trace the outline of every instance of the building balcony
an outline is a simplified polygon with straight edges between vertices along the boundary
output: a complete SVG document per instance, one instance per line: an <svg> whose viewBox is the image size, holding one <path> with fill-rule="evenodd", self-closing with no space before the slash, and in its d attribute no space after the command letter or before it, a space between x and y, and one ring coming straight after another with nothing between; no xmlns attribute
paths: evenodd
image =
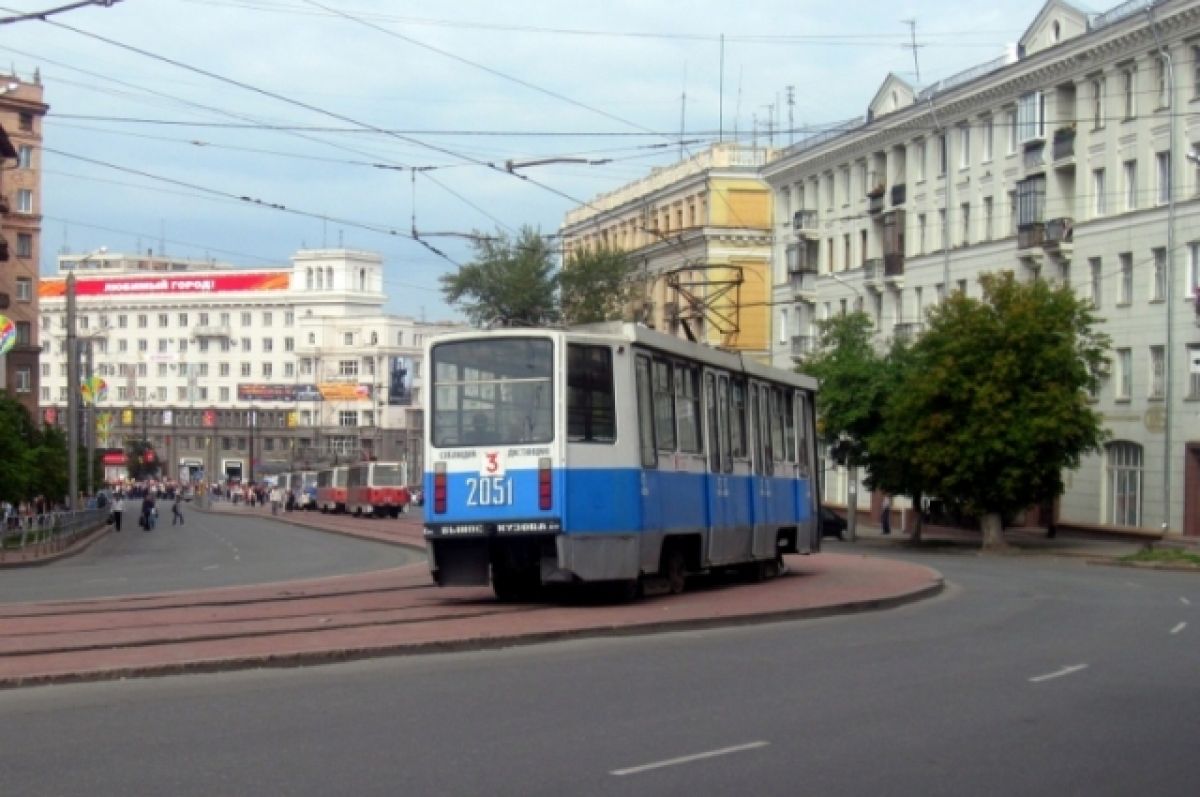
<svg viewBox="0 0 1200 797"><path fill-rule="evenodd" d="M878 291L882 286L884 275L884 264L882 258L872 258L863 262L863 275L864 283L867 288Z"/></svg>
<svg viewBox="0 0 1200 797"><path fill-rule="evenodd" d="M1055 132L1052 147L1052 156L1056 167L1074 166L1076 130L1072 127L1061 128Z"/></svg>
<svg viewBox="0 0 1200 797"><path fill-rule="evenodd" d="M816 344L817 340L815 336L807 335L797 335L791 337L790 341L791 355L794 359L800 360L810 355L816 351Z"/></svg>
<svg viewBox="0 0 1200 797"><path fill-rule="evenodd" d="M892 206L896 206L903 205L906 201L906 184L902 183L894 184L891 189L891 202Z"/></svg>
<svg viewBox="0 0 1200 797"><path fill-rule="evenodd" d="M793 231L799 236L808 236L816 234L819 219L817 210L798 210L793 213L792 225Z"/></svg>
<svg viewBox="0 0 1200 797"><path fill-rule="evenodd" d="M1066 255L1070 253L1073 247L1073 219L1064 217L1047 220L1044 224L1043 229L1042 246L1046 251Z"/></svg>
<svg viewBox="0 0 1200 797"><path fill-rule="evenodd" d="M1023 157L1023 166L1026 171L1036 171L1044 166L1045 141L1041 140L1034 140L1025 143Z"/></svg>
<svg viewBox="0 0 1200 797"><path fill-rule="evenodd" d="M923 331L924 325L922 322L897 322L893 328L893 338L900 341L911 342L917 339Z"/></svg>
<svg viewBox="0 0 1200 797"><path fill-rule="evenodd" d="M905 261L903 252L893 252L891 253L885 253L883 260L885 279L892 280L903 278Z"/></svg>
<svg viewBox="0 0 1200 797"><path fill-rule="evenodd" d="M1029 249L1042 246L1045 236L1045 224L1042 222L1033 222L1018 225L1017 242L1017 246L1018 250Z"/></svg>
<svg viewBox="0 0 1200 797"><path fill-rule="evenodd" d="M794 298L809 301L814 301L816 294L816 285L817 275L815 271L809 272L794 272L789 275L789 284L793 294Z"/></svg>
<svg viewBox="0 0 1200 797"><path fill-rule="evenodd" d="M205 325L192 327L190 335L194 338L232 338L231 328L227 325Z"/></svg>
<svg viewBox="0 0 1200 797"><path fill-rule="evenodd" d="M868 212L872 214L878 214L883 212L885 208L885 192L883 187L881 185L868 194Z"/></svg>
<svg viewBox="0 0 1200 797"><path fill-rule="evenodd" d="M819 247L817 241L808 241L790 244L786 247L786 258L788 273L792 274L817 273Z"/></svg>

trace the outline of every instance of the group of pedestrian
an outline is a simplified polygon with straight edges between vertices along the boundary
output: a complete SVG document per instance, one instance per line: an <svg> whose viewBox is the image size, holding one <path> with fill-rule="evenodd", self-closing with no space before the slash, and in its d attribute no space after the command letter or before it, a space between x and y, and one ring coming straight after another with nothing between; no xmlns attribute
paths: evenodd
<svg viewBox="0 0 1200 797"><path fill-rule="evenodd" d="M159 491L152 487L141 487L135 490L131 490L128 496L123 492L117 492L114 497L111 512L111 521L115 532L121 532L124 513L127 511L127 498L135 500L140 493L141 500L138 521L140 527L147 531L154 530L158 519L158 501ZM163 495L165 499L171 502L172 512L172 526L185 524L182 508L184 500L183 491L177 489Z"/></svg>

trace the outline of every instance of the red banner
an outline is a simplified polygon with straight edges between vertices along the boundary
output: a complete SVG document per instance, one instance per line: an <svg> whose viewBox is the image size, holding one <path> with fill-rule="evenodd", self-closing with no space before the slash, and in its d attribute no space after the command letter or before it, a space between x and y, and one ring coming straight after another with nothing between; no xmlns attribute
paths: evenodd
<svg viewBox="0 0 1200 797"><path fill-rule="evenodd" d="M193 274L179 273L165 274L149 273L145 275L102 278L76 278L76 296L167 295L285 290L289 288L291 272L259 272L243 274ZM38 291L40 298L66 297L66 278L41 278Z"/></svg>

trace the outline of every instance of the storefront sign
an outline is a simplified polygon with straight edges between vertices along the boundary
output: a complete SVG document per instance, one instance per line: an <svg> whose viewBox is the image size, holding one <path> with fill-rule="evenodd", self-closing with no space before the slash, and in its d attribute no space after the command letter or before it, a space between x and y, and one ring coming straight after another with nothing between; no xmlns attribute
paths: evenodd
<svg viewBox="0 0 1200 797"><path fill-rule="evenodd" d="M75 296L159 295L174 295L286 290L290 287L290 272L258 272L243 274L180 274L168 276L149 275L145 276L100 278L76 278ZM41 298L66 297L66 280L62 278L44 278L40 281L38 293Z"/></svg>

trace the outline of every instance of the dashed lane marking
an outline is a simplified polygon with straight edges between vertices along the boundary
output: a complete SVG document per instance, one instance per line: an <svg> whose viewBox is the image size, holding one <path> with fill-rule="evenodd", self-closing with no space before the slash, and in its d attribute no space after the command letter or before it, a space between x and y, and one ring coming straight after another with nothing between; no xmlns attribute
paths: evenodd
<svg viewBox="0 0 1200 797"><path fill-rule="evenodd" d="M652 770L679 765L705 759L713 758L760 748L770 745L768 741L755 741L748 743L684 756L611 771L610 774L618 777L636 774Z"/></svg>
<svg viewBox="0 0 1200 797"><path fill-rule="evenodd" d="M1186 628L1187 624L1186 622L1179 622L1175 627L1171 629L1170 634L1175 635L1181 632Z"/></svg>
<svg viewBox="0 0 1200 797"><path fill-rule="evenodd" d="M1079 664L1064 667L1057 671L1029 678L1030 683L1038 683L1065 676L1082 670L1087 668L1088 664Z"/></svg>

